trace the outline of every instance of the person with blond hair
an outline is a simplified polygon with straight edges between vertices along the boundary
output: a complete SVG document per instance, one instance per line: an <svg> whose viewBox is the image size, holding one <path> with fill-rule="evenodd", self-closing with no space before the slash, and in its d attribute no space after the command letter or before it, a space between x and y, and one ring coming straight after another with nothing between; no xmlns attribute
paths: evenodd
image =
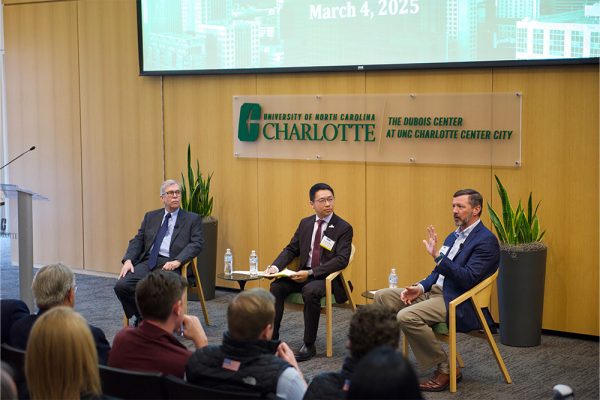
<svg viewBox="0 0 600 400"><path fill-rule="evenodd" d="M46 312L38 318L31 331L26 350L25 371L28 386L31 399L92 399L101 398L101 386L98 365L98 357L93 338L87 323L84 318L70 307L58 306Z"/></svg>

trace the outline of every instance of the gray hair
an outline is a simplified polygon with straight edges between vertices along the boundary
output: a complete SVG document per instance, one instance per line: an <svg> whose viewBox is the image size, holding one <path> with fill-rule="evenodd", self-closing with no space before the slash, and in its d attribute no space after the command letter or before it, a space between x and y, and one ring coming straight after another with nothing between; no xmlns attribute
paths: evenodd
<svg viewBox="0 0 600 400"><path fill-rule="evenodd" d="M47 265L39 269L34 278L32 284L32 291L38 308L43 309L48 309L55 306L63 304L64 300L67 296L70 290L75 287L75 276L72 270L67 266L59 262L59 263Z"/></svg>
<svg viewBox="0 0 600 400"><path fill-rule="evenodd" d="M180 187L179 183L175 180L171 179L168 179L161 184L160 190L160 194L162 197L165 193L166 188L172 185L176 184L180 189Z"/></svg>

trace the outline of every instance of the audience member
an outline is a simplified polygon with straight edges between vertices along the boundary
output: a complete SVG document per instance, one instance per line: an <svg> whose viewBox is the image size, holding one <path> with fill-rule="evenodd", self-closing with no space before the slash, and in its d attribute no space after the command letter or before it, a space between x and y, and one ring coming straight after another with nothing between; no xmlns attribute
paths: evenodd
<svg viewBox="0 0 600 400"><path fill-rule="evenodd" d="M196 351L189 360L186 369L187 380L192 383L224 390L240 390L243 386L246 391L250 388L265 395L273 395L290 400L302 399L306 389L306 384L293 353L286 343L272 340L275 311L275 297L263 289L252 289L240 293L233 298L228 307L227 312L228 331L224 333L222 346L212 345Z"/></svg>
<svg viewBox="0 0 600 400"><path fill-rule="evenodd" d="M39 269L34 278L32 284L32 290L35 301L39 311L37 314L30 315L15 322L11 328L8 341L10 345L22 349L26 348L28 339L32 328L37 319L50 309L57 306L68 306L73 308L75 303L76 284L75 275L69 267L60 263L45 266ZM103 331L96 327L89 325L92 334L95 342L100 364L106 364L110 350L110 345L107 340Z"/></svg>
<svg viewBox="0 0 600 400"><path fill-rule="evenodd" d="M181 274L180 266L199 255L203 242L201 226L202 219L199 215L181 209L181 188L176 180L167 180L160 186L160 198L164 207L156 210L147 212L137 233L130 241L122 261L123 265L117 282L114 287L114 291L122 305L127 318L135 317L134 325L138 326L140 319L140 314L135 301L135 291L137 283L151 271L155 269L161 269L175 272Z"/></svg>
<svg viewBox="0 0 600 400"><path fill-rule="evenodd" d="M137 284L135 294L136 303L143 319L139 327L127 327L118 332L114 339L109 361L109 366L136 371L157 372L174 375L183 378L186 362L192 353L173 335L174 332L192 340L196 347L200 348L207 345L207 337L197 317L183 314L183 298L184 292L187 288L187 281L179 275L163 270L157 270L148 274Z"/></svg>
<svg viewBox="0 0 600 400"><path fill-rule="evenodd" d="M39 317L33 326L27 346L25 364L25 371L31 399L94 399L101 398L101 386L98 365L98 357L92 336L88 325L84 318L70 307L58 306L51 309Z"/></svg>
<svg viewBox="0 0 600 400"><path fill-rule="evenodd" d="M8 341L10 329L15 322L30 315L30 311L26 304L22 300L14 299L0 299L0 314L1 320L0 331L1 339L0 344Z"/></svg>
<svg viewBox="0 0 600 400"><path fill-rule="evenodd" d="M363 357L356 367L349 389L347 399L421 399L423 398L419 388L419 382L415 373L407 360L394 348L383 346L373 350Z"/></svg>
<svg viewBox="0 0 600 400"><path fill-rule="evenodd" d="M341 372L327 372L317 375L311 382L303 399L340 399L346 396L356 364L371 350L379 346L386 345L397 349L399 342L400 329L398 323L388 307L377 304L371 304L358 308L350 321L348 346L351 354L345 358Z"/></svg>

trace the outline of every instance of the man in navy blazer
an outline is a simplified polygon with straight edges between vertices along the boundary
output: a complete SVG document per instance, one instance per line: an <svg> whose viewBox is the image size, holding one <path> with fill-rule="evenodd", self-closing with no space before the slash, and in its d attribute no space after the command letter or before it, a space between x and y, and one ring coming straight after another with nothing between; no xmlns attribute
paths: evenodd
<svg viewBox="0 0 600 400"><path fill-rule="evenodd" d="M276 300L273 339L278 339L285 299L291 292L302 292L304 304L304 344L296 354L297 361L306 361L316 354L315 344L321 308L320 300L325 294L325 279L329 274L343 269L348 265L352 247L353 229L351 225L334 213L334 190L326 183L316 183L309 191L310 204L316 214L302 219L290 242L266 270L265 274L273 274L284 268L295 258L299 257L299 269L292 277L276 279L269 288ZM347 298L340 275L331 283L336 302L345 302Z"/></svg>
<svg viewBox="0 0 600 400"><path fill-rule="evenodd" d="M378 303L385 304L397 311L397 318L418 362L420 368L424 370L437 366L434 376L419 386L424 391L443 391L449 387L449 371L448 358L430 327L441 322L448 322L448 303L494 273L498 266L500 254L497 238L482 223L480 219L483 201L481 194L471 189L464 189L456 192L453 196L452 208L455 224L458 228L447 237L442 247L437 249L437 235L432 225L428 227L428 239L423 240L426 250L434 258L435 266L430 275L418 283L403 289L384 289L376 292L375 299ZM471 302L465 302L457 307L457 330L462 333L481 328ZM462 377L459 370L457 379Z"/></svg>
<svg viewBox="0 0 600 400"><path fill-rule="evenodd" d="M123 265L114 290L122 305L127 318L136 317L135 324L139 323L140 315L135 302L135 288L137 283L151 271L156 268L180 273L180 266L199 255L203 242L201 224L201 217L197 214L180 209L181 193L180 185L174 180L167 180L161 184L160 195L164 208L152 211L146 213L137 234L130 242L122 261Z"/></svg>

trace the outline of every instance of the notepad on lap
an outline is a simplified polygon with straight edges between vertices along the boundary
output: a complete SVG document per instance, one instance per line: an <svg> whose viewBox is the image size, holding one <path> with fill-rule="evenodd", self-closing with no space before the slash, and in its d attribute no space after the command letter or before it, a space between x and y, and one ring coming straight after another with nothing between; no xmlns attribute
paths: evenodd
<svg viewBox="0 0 600 400"><path fill-rule="evenodd" d="M296 274L296 271L291 270L287 268L284 269L274 274L265 274L264 276L269 278L273 278L290 277Z"/></svg>

